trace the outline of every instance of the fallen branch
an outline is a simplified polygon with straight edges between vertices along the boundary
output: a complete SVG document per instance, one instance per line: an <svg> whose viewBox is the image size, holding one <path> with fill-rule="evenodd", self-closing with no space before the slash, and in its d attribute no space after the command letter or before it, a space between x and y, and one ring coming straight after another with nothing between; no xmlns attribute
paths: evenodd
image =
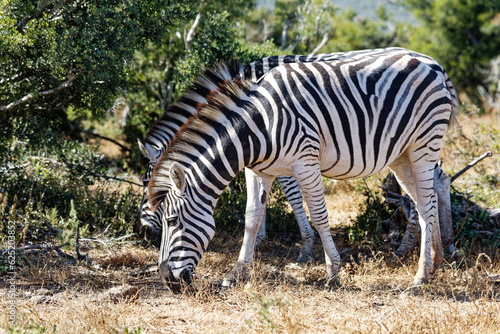
<svg viewBox="0 0 500 334"><path fill-rule="evenodd" d="M44 225L48 228L54 232L57 232L55 233L60 234L61 232L60 230L54 227L49 223L48 222L44 222Z"/></svg>
<svg viewBox="0 0 500 334"><path fill-rule="evenodd" d="M129 275L134 276L138 276L142 274L145 274L154 272L158 271L158 266L156 262L151 264L146 265L143 269L130 272L129 271Z"/></svg>
<svg viewBox="0 0 500 334"><path fill-rule="evenodd" d="M59 248L61 247L54 247L54 249L59 255L60 256L66 259L72 261L70 262L74 264L76 263L76 259L72 256L64 252Z"/></svg>
<svg viewBox="0 0 500 334"><path fill-rule="evenodd" d="M125 239L136 235L136 233L132 233L127 235L116 238L108 238L108 239L92 237L86 238L81 238L80 240L82 241L97 242L101 243L107 247L111 244L116 244L133 243L137 243L140 241L122 241Z"/></svg>

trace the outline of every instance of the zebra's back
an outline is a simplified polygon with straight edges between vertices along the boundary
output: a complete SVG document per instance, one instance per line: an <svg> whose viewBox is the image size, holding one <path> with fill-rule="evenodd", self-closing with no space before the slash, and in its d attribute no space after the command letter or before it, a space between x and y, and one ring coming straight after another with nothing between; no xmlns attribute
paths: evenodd
<svg viewBox="0 0 500 334"><path fill-rule="evenodd" d="M320 156L321 168L324 175L332 178L345 179L365 177L377 172L390 164L411 146L430 145L424 140L432 138L434 133L440 138L456 108L456 94L445 72L439 64L430 58L404 49L383 49L355 52L348 55L340 54L333 60L305 63L288 63L274 67L259 84L256 101L265 101L269 124L279 118L279 129L269 129L279 149L273 161L285 159L284 166L291 166L299 157L289 153L295 152L302 157L304 151L310 151L312 155ZM281 167L263 162L259 170L274 173ZM436 144L432 149L440 149Z"/></svg>

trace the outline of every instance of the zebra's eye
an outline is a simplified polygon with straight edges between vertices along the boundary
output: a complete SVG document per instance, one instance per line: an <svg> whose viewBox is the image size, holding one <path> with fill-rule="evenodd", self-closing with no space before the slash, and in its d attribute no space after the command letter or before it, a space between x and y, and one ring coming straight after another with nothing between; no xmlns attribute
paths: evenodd
<svg viewBox="0 0 500 334"><path fill-rule="evenodd" d="M167 218L167 225L170 227L175 226L177 222L178 218L179 217L169 217L171 218Z"/></svg>

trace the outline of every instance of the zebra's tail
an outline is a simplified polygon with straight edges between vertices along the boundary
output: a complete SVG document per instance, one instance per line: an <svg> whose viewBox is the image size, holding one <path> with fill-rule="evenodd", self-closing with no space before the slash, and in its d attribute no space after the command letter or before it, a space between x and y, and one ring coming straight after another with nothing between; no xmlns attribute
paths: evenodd
<svg viewBox="0 0 500 334"><path fill-rule="evenodd" d="M444 74L445 83L451 96L452 108L452 112L450 116L449 122L449 126L452 127L456 126L458 123L457 119L459 107L459 101L458 97L457 92L449 77L445 71Z"/></svg>

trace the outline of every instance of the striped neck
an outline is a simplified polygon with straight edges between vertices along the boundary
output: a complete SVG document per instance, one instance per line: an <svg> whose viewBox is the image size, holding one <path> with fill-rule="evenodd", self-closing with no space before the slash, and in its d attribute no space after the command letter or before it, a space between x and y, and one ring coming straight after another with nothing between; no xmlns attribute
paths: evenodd
<svg viewBox="0 0 500 334"><path fill-rule="evenodd" d="M207 104L198 109L196 117L192 117L178 133L156 166L149 188L150 200L155 208L162 202L171 187L166 183L169 178L170 167L174 161L184 167L188 184L195 194L204 203L213 209L217 200L223 191L240 170L268 156L270 135L267 131L269 122L262 111L262 105L254 103L257 85L245 80L227 80L208 100Z"/></svg>

